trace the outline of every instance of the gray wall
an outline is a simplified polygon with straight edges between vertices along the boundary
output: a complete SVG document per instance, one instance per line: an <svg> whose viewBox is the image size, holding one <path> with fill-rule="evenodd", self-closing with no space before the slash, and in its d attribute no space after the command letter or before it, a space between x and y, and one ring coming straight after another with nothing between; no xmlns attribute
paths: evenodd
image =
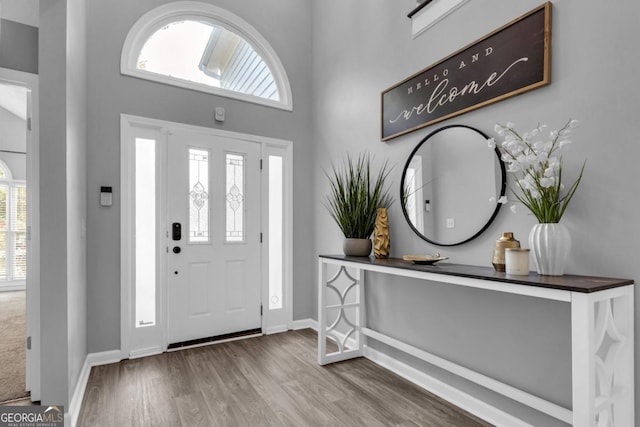
<svg viewBox="0 0 640 427"><path fill-rule="evenodd" d="M0 67L7 68L37 74L38 72L38 28L9 20L2 19L0 26Z"/></svg>
<svg viewBox="0 0 640 427"><path fill-rule="evenodd" d="M576 171L585 157L588 161L585 176L562 222L570 229L574 245L566 272L571 273L640 279L640 266L636 260L640 247L640 222L636 219L640 205L636 163L640 155L640 125L636 117L640 104L635 75L640 65L635 45L640 36L640 4L631 0L620 1L614 9L606 4L564 0L553 4L552 84L443 122L468 124L494 136L493 123L511 120L524 129L531 129L540 121L559 128L569 117L580 119L584 125L575 131L575 142L565 159L566 171ZM397 165L392 175L395 196L399 196L400 172L408 155L421 138L440 125L431 126L385 143L379 140L380 92L539 5L539 0L470 2L415 40L405 14L415 6L415 1L326 0L312 3L313 30L314 170L314 228L316 253L341 253L341 234L319 202L329 189L321 169L340 159L345 151L355 154L366 150ZM368 280L368 320L375 329L483 372L563 405L570 406L570 312L567 304L399 279L384 275L369 275ZM525 243L535 219L522 210L517 215L504 208L492 226L478 239L459 247L445 248L428 245L412 233L401 212L399 202L389 212L393 255L441 252L456 263L490 266L493 244L503 231L511 231ZM535 425L553 425L557 423L381 345L371 345L425 371L530 420ZM638 341L636 331L636 372L640 372Z"/></svg>
<svg viewBox="0 0 640 427"><path fill-rule="evenodd" d="M84 0L52 0L42 3L40 10L40 111L40 201L41 217L41 275L43 279L41 289L41 370L42 404L68 404L86 355L87 322L86 317L86 242L83 229L86 212L86 118L86 73L84 25Z"/></svg>
<svg viewBox="0 0 640 427"><path fill-rule="evenodd" d="M315 264L312 248L313 231L310 220L313 203L311 187L311 136L310 43L310 2L297 0L252 0L248 1L218 0L209 2L240 16L256 28L270 43L280 58L287 72L293 92L293 113L119 75L119 68L122 45L130 28L142 14L166 2L162 0L118 0L109 2L89 2L88 7L88 144L88 255L88 344L90 353L120 348L120 181L119 114L124 113L289 140L293 140L294 168L294 320L311 316L311 283ZM108 208L99 207L98 191L101 184L114 187L114 205ZM221 125L213 122L214 107L225 107L227 120Z"/></svg>

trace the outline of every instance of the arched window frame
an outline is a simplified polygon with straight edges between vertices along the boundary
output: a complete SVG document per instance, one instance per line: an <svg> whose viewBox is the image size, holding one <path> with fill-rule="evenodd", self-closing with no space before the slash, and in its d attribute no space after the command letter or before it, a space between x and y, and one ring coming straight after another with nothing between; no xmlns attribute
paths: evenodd
<svg viewBox="0 0 640 427"><path fill-rule="evenodd" d="M13 176L11 171L7 164L4 161L0 160L0 169L4 175L5 176L0 176L0 181L13 181Z"/></svg>
<svg viewBox="0 0 640 427"><path fill-rule="evenodd" d="M290 84L284 67L275 51L268 42L255 28L238 16L224 9L206 3L190 1L179 1L160 6L144 14L131 28L124 42L121 57L121 74L143 79L240 100L290 111L292 111L292 98ZM269 68L277 85L280 100L277 101L194 82L184 80L143 70L137 68L138 57L146 41L158 30L164 26L180 20L191 20L204 21L230 30L246 40L262 58Z"/></svg>

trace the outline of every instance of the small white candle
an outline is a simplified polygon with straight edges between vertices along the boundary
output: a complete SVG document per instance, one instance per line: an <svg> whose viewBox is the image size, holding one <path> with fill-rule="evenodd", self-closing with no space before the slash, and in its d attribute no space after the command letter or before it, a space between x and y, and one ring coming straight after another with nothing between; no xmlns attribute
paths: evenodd
<svg viewBox="0 0 640 427"><path fill-rule="evenodd" d="M506 274L515 275L529 275L529 254L530 250L522 248L505 248L505 268Z"/></svg>

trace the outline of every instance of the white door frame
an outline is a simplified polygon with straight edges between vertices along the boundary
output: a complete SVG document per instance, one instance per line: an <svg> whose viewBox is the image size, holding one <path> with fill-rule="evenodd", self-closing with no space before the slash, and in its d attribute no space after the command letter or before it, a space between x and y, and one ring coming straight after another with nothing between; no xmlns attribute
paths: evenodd
<svg viewBox="0 0 640 427"><path fill-rule="evenodd" d="M266 153L273 153L275 149L282 154L285 175L284 230L284 287L283 292L286 309L285 325L273 325L269 323L268 296L268 279L263 273L261 301L265 311L262 320L262 333L291 329L293 324L292 289L293 252L292 247L293 222L292 183L293 158L292 153L293 143L289 141L173 122L125 114L121 114L121 172L120 176L121 212L121 354L122 358L139 357L166 351L168 344L167 334L166 309L167 282L165 273L166 256L162 256L161 265L159 270L157 290L159 294L157 312L158 331L153 340L154 344L145 343L141 349L133 340L134 326L134 314L133 299L134 285L133 242L132 233L134 222L134 194L133 190L134 178L132 142L135 138L136 130L152 131L156 133L161 151L167 145L167 134L173 130L184 130L260 144L263 160ZM163 192L166 187L166 156L162 154L159 178L159 185ZM166 208L163 208L159 223L164 237L167 226ZM261 201L262 212L267 212L267 200L264 196ZM268 260L264 243L262 249L263 265ZM165 196L161 191L160 197L163 201ZM263 174L262 182L267 181ZM263 234L268 231L263 227Z"/></svg>
<svg viewBox="0 0 640 427"><path fill-rule="evenodd" d="M0 83L24 87L29 91L27 95L27 116L30 123L30 130L27 128L27 164L26 179L28 191L27 196L28 239L26 293L26 328L27 337L31 337L31 349L27 351L26 368L26 387L31 393L31 399L38 402L41 398L40 345L40 229L39 196L39 120L38 75L4 68L0 68Z"/></svg>

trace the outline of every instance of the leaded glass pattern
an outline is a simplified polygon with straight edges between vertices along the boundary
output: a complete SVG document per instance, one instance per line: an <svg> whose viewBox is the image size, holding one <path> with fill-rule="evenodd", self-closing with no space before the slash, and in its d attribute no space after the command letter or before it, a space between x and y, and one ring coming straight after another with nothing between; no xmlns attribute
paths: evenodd
<svg viewBox="0 0 640 427"><path fill-rule="evenodd" d="M209 181L209 160L210 156L209 151L201 149L189 148L189 243L195 243L208 242L210 238L209 197L210 188Z"/></svg>
<svg viewBox="0 0 640 427"><path fill-rule="evenodd" d="M245 207L244 198L245 191L244 186L244 175L245 159L244 155L228 153L226 155L226 242L241 242L245 241L244 212Z"/></svg>

